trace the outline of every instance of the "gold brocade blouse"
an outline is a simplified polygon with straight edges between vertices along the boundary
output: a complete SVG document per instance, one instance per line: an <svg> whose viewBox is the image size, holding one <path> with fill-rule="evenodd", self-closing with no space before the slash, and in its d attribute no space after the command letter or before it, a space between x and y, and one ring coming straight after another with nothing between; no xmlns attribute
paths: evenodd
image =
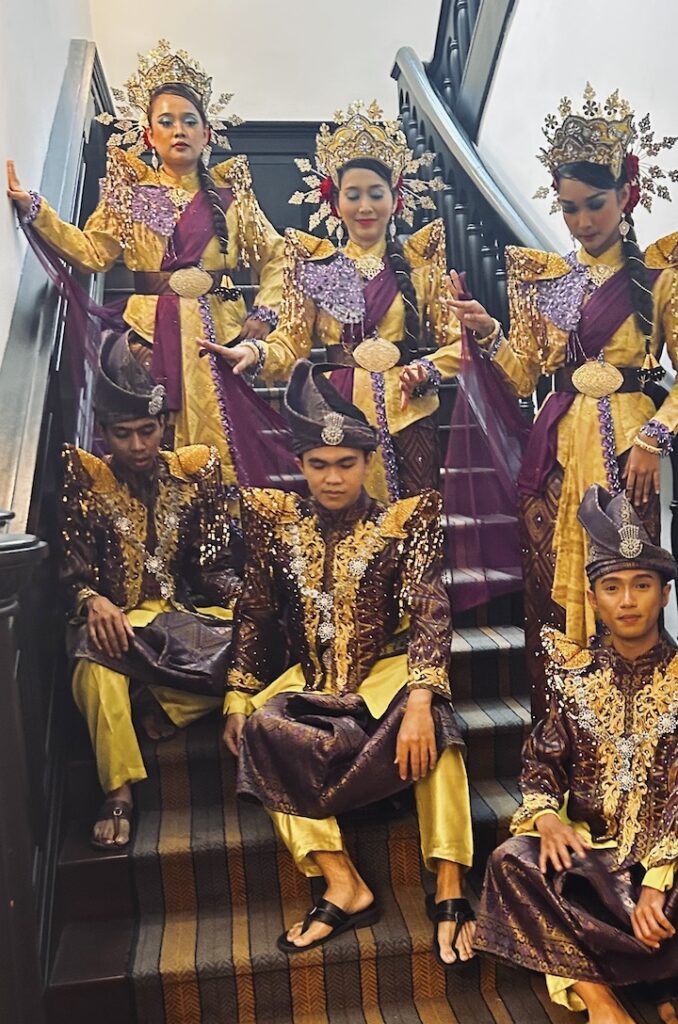
<svg viewBox="0 0 678 1024"><path fill-rule="evenodd" d="M595 620L585 596L588 586L585 571L586 546L584 533L575 516L585 492L592 483L607 484L597 399L579 393L558 425L557 461L565 470L555 529L553 548L556 558L552 598L566 610L566 633L581 644L595 632ZM511 327L508 340L501 338L494 347L493 359L519 396L531 396L541 374L549 375L565 364L569 329L557 326L540 304L539 283L554 282L573 272L570 264L558 254L513 247L506 249ZM674 368L678 366L678 233L653 244L646 252L646 266L662 270L653 288L654 316L652 351L658 359L665 345ZM650 419L674 432L678 424L678 388L675 384L659 411L643 392L612 394L610 400L617 456L629 450L635 436ZM645 356L644 339L633 316L629 316L602 351L606 361L618 367L641 367ZM624 265L621 240L596 258L581 249L576 256L578 263L588 268L591 286L599 285Z"/></svg>
<svg viewBox="0 0 678 1024"><path fill-rule="evenodd" d="M344 324L337 314L299 290L299 269L305 264L315 264L329 260L339 252L353 261L372 257L375 262L383 259L386 247L384 239L365 250L350 241L340 251L328 240L290 229L286 235L283 298L278 326L265 340L265 357L261 371L266 381L287 380L297 358L308 358L313 346L340 347ZM421 321L423 345L437 349L425 358L434 367L435 378L445 380L454 377L458 372L461 354L461 336L459 322L443 301L448 291L445 254L445 232L442 220L434 220L404 242L405 256L413 270L411 275ZM395 434L416 421L435 412L439 404L435 389L411 400L404 411L400 409L400 375L404 366L397 365L383 372L385 411L389 433ZM396 343L405 340L405 303L399 291L378 327L378 336L385 341ZM378 425L370 373L363 368L355 367L353 401L374 425ZM338 365L354 365L348 350Z"/></svg>
<svg viewBox="0 0 678 1024"><path fill-rule="evenodd" d="M197 172L176 180L163 170L156 172L142 161L121 149L110 150L107 176L102 180L101 201L82 230L62 220L43 198L31 226L69 263L83 272L107 272L121 255L131 271L159 271L176 223L182 211L200 188ZM254 193L246 156L237 156L209 170L216 186L231 190L233 198L227 211L228 247L226 255L221 253L216 235L211 236L200 261L207 271L231 270L239 266L250 266L257 274L260 286L255 303L276 310L281 299L283 268L283 241L262 213ZM196 339L206 337L197 298L180 298L180 312L183 406L175 418L175 444L205 443L217 446L228 484L235 479L208 360L200 359ZM228 344L238 336L247 313L243 299L223 301L213 294L207 295L217 343ZM153 342L157 296L136 294L129 297L124 314L125 322L149 343ZM230 286L230 278L225 273L224 286Z"/></svg>

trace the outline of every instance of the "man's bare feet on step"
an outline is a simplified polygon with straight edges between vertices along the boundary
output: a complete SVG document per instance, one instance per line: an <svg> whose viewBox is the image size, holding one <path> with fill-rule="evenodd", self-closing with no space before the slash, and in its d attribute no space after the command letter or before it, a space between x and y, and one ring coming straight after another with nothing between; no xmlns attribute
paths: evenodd
<svg viewBox="0 0 678 1024"><path fill-rule="evenodd" d="M145 708L141 715L141 723L147 735L151 740L158 741L169 739L176 733L176 727L169 718L160 705L156 701L156 706Z"/></svg>
<svg viewBox="0 0 678 1024"><path fill-rule="evenodd" d="M636 1024L633 1018L627 1013L610 988L601 984L589 982L577 982L574 986L574 991L583 1001L587 1007L589 1024Z"/></svg>
<svg viewBox="0 0 678 1024"><path fill-rule="evenodd" d="M107 817L97 820L93 827L92 834L92 839L96 844L113 847L118 846L126 846L130 839L130 822L121 817L108 815ZM132 786L126 783L107 794L106 801L118 801L129 805L130 809L133 805Z"/></svg>
<svg viewBox="0 0 678 1024"><path fill-rule="evenodd" d="M472 947L475 934L476 925L475 921L469 921L463 924L456 941L458 956L452 948L452 941L457 925L455 921L440 921L437 926L437 933L441 959L447 964L454 964L458 959L465 962L473 958L475 954ZM455 899L463 897L463 871L460 865L450 861L438 860L437 865L437 881L435 899L437 903L450 899Z"/></svg>
<svg viewBox="0 0 678 1024"><path fill-rule="evenodd" d="M663 1024L678 1024L678 1013L673 1003L669 1001L658 1005L657 1010L659 1016Z"/></svg>

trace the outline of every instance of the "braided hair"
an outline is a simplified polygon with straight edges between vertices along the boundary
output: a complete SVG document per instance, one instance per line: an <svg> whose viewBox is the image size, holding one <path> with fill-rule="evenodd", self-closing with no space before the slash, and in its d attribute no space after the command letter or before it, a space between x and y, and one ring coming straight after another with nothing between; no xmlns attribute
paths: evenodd
<svg viewBox="0 0 678 1024"><path fill-rule="evenodd" d="M225 210L217 188L208 170L200 159L197 165L197 171L201 189L208 197L212 210L212 216L215 235L218 241L220 251L225 257L228 247L228 230ZM156 100L162 95L172 95L180 97L191 103L197 111L204 126L208 127L209 122L200 97L194 90L182 83L169 82L158 86L151 94L147 110L147 120L150 125L153 106Z"/></svg>
<svg viewBox="0 0 678 1024"><path fill-rule="evenodd" d="M406 257L401 243L396 239L388 239L385 254L394 273L404 302L405 312L405 340L411 353L415 356L418 350L421 331L421 321L416 292L412 280L412 269ZM387 184L396 200L397 195L393 185L390 169L380 161L370 158L356 158L343 165L339 171L339 186L345 173L351 169L364 169L372 171ZM336 208L338 197L338 189L333 190L333 201Z"/></svg>
<svg viewBox="0 0 678 1024"><path fill-rule="evenodd" d="M626 219L630 229L625 237L622 249L629 280L630 298L635 321L645 340L646 351L648 352L653 331L654 311L651 285L641 250L638 243L632 218L628 213ZM575 179L594 188L607 191L612 190L619 192L628 181L627 171L624 165L618 178L614 177L609 166L601 165L586 161L579 161L558 167L555 176L556 185L562 178Z"/></svg>

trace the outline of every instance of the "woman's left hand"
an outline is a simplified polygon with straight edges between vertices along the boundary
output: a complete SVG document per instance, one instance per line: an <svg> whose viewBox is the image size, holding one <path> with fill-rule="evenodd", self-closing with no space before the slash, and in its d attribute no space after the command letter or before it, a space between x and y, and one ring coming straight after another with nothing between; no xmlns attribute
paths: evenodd
<svg viewBox="0 0 678 1024"><path fill-rule="evenodd" d="M267 337L271 330L271 326L267 323L261 320L254 318L247 318L244 322L239 336L239 340L245 340L250 339L263 340Z"/></svg>
<svg viewBox="0 0 678 1024"><path fill-rule="evenodd" d="M401 411L406 408L415 389L428 381L428 374L424 366L418 365L411 365L405 367L400 375L400 386L401 396L400 407Z"/></svg>
<svg viewBox="0 0 678 1024"><path fill-rule="evenodd" d="M626 487L627 496L633 505L642 505L648 502L653 493L658 495L660 491L660 453L653 454L635 445L631 449L623 475ZM643 441L654 446L654 439L644 436L642 432L638 435Z"/></svg>
<svg viewBox="0 0 678 1024"><path fill-rule="evenodd" d="M437 752L434 723L431 712L432 692L426 689L413 689L408 696L406 708L396 741L396 755L395 762L398 766L400 778L404 781L409 777L414 781L419 780L435 768L437 761Z"/></svg>

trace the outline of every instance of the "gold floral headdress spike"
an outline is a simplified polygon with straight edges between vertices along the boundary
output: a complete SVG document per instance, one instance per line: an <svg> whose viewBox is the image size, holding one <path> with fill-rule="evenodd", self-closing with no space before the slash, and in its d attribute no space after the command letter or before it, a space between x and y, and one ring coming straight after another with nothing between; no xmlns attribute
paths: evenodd
<svg viewBox="0 0 678 1024"><path fill-rule="evenodd" d="M95 119L106 125L114 124L117 131L110 136L107 142L108 147L123 147L138 155L146 149L144 132L148 125L146 113L150 97L159 86L170 83L179 83L191 89L200 100L211 128L213 141L225 149L231 149L226 133L226 127L242 124L242 119L235 115L224 116L223 109L231 100L233 94L223 93L212 103L212 79L198 61L194 59L183 49L173 51L167 39L161 39L156 46L145 55L139 54L138 68L126 81L122 89L113 89L113 94L118 106L119 118L104 112Z"/></svg>
<svg viewBox="0 0 678 1024"><path fill-rule="evenodd" d="M309 204L320 206L309 218L309 227L312 231L324 220L329 235L333 235L340 223L332 199L332 190L338 187L340 169L351 160L365 158L377 159L390 170L392 183L398 194L397 215L412 226L416 208L431 209L437 208L432 198L426 194L429 190L438 191L446 187L440 178L425 180L414 177L422 167L431 166L435 156L428 152L415 159L397 120L385 120L381 107L374 100L367 108L362 101L354 101L346 111L338 110L334 116L336 127L333 131L328 124L323 124L316 138L315 168L308 159L297 159L295 163L304 176L304 181L309 190L295 192L288 202L293 205Z"/></svg>
<svg viewBox="0 0 678 1024"><path fill-rule="evenodd" d="M599 101L591 84L587 83L584 91L582 110L578 113L573 112L572 101L565 96L560 102L557 114L547 114L542 131L549 145L539 151L538 158L554 176L558 168L567 163L585 161L609 167L614 177L618 179L625 164L632 193L626 212L630 212L639 201L649 211L654 196L671 201L670 192L661 179L678 180L678 170L666 171L656 164L648 164L647 159L655 158L661 150L669 150L678 141L678 137L666 137L656 141L648 113L635 125L633 112L628 102L620 97L617 89L603 102ZM541 186L535 194L535 198L547 198L552 192L547 186ZM560 206L555 202L551 212L558 210ZM631 148L638 143L637 153Z"/></svg>

